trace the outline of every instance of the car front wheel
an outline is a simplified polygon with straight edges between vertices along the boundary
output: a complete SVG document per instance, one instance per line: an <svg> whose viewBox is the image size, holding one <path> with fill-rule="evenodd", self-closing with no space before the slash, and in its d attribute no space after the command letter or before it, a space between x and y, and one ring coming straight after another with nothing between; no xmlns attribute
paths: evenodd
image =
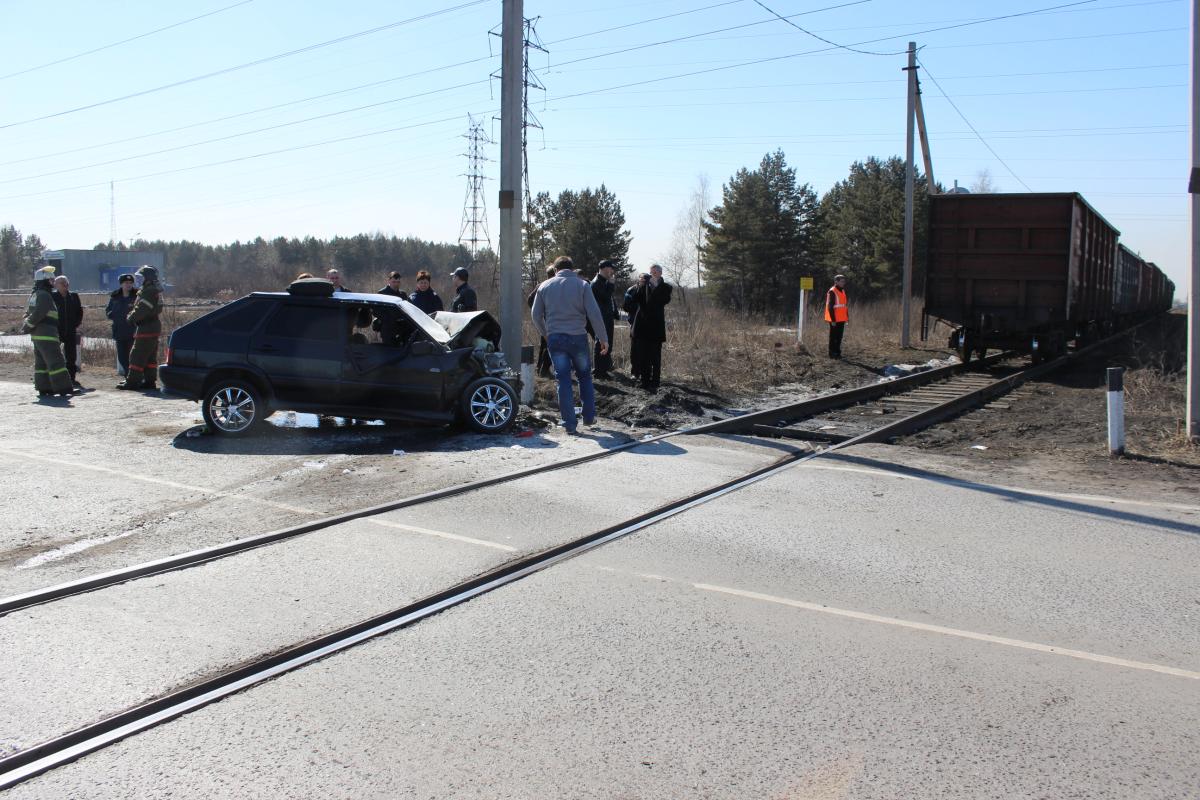
<svg viewBox="0 0 1200 800"><path fill-rule="evenodd" d="M203 418L211 430L217 434L233 436L245 434L266 417L266 408L257 389L249 383L240 380L224 379L213 384L206 393L202 405Z"/></svg>
<svg viewBox="0 0 1200 800"><path fill-rule="evenodd" d="M518 406L517 396L511 386L503 380L487 377L475 380L464 391L460 401L460 409L463 420L471 429L481 433L495 433L503 431L510 427L515 419Z"/></svg>

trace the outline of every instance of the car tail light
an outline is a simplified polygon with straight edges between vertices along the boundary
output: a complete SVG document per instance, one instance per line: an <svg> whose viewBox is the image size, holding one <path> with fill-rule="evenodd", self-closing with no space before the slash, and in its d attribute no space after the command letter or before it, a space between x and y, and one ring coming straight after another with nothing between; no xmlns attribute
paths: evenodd
<svg viewBox="0 0 1200 800"><path fill-rule="evenodd" d="M173 356L173 350L169 345L166 349L165 358L165 364L169 366L171 365Z"/></svg>

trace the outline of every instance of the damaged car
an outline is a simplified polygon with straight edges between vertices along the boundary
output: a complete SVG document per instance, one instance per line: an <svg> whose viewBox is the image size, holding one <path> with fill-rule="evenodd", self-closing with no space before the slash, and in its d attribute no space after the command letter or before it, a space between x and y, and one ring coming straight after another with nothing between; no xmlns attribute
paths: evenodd
<svg viewBox="0 0 1200 800"><path fill-rule="evenodd" d="M210 430L221 435L244 435L276 411L283 410L362 419L379 419L439 425L461 423L480 433L501 433L513 424L518 408L519 380L498 349L502 329L487 311L461 313L437 312L435 320L404 299L389 295L337 292L327 280L307 279L293 283L286 292L255 292L176 329L170 337L159 376L166 390L201 402L204 419Z"/></svg>

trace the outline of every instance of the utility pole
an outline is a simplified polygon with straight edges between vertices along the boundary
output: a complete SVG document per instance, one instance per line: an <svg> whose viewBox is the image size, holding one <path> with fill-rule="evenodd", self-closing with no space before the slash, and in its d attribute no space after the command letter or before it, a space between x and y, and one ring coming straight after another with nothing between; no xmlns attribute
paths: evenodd
<svg viewBox="0 0 1200 800"><path fill-rule="evenodd" d="M1191 172L1189 186L1191 205L1191 267L1188 294L1188 353L1186 425L1188 438L1193 442L1200 442L1200 316L1197 309L1197 292L1200 288L1200 0L1192 0L1192 66Z"/></svg>
<svg viewBox="0 0 1200 800"><path fill-rule="evenodd" d="M906 128L905 222L902 291L902 328L900 338L900 346L907 349L910 345L911 290L913 265L914 237L914 129L917 96L916 71L916 42L908 42L908 84Z"/></svg>
<svg viewBox="0 0 1200 800"><path fill-rule="evenodd" d="M523 0L503 0L502 29L500 179L499 201L500 219L499 239L500 273L500 321L502 329L501 348L509 364L515 369L519 368L521 358L524 303L521 296L522 256L521 215L516 201L521 192L522 161L521 154L522 133L523 33L524 26Z"/></svg>
<svg viewBox="0 0 1200 800"><path fill-rule="evenodd" d="M115 249L117 244L117 230L115 206L115 193L114 182L110 180L110 234L109 245L110 249Z"/></svg>

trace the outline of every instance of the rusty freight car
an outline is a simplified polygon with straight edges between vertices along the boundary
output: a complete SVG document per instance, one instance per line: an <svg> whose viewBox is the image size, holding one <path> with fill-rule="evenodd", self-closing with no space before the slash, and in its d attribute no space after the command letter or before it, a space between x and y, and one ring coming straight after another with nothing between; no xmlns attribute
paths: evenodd
<svg viewBox="0 0 1200 800"><path fill-rule="evenodd" d="M1117 324L1113 293L1117 280L1118 232L1077 193L1034 193L1026 194L950 194L930 196L929 227L929 256L926 273L923 331L928 333L931 318L952 326L951 344L965 361L990 347L1030 353L1038 360L1064 353L1069 340L1096 334Z"/></svg>

